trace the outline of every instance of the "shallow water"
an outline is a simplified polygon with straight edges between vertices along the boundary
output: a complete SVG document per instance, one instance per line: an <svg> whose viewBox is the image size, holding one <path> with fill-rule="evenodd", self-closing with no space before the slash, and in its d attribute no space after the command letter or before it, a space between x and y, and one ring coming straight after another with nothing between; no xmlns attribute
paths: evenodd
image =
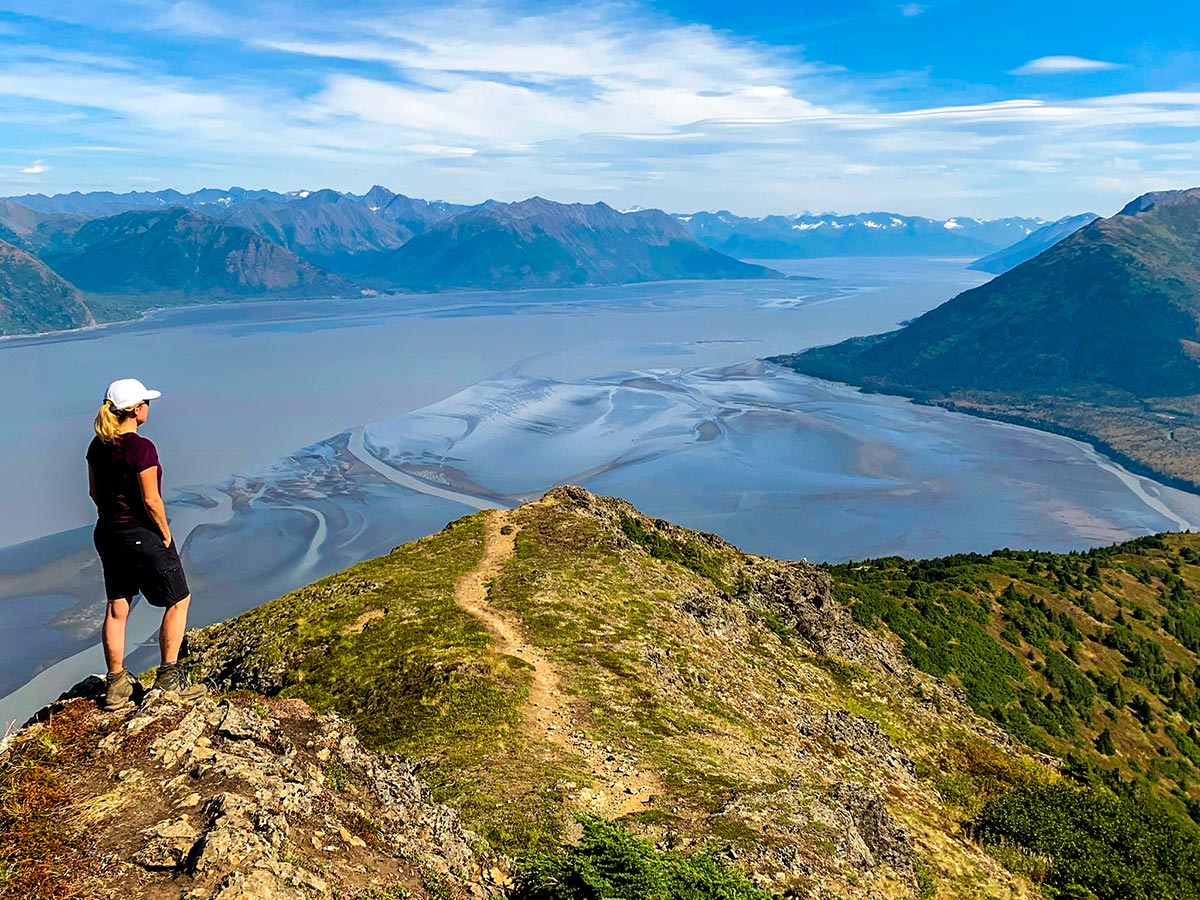
<svg viewBox="0 0 1200 900"><path fill-rule="evenodd" d="M87 399L112 377L131 373L165 391L146 430L163 452L173 521L195 595L193 624L220 620L311 580L431 531L473 509L519 503L565 481L625 497L652 514L715 532L754 552L824 561L893 553L920 556L1004 546L1070 550L1200 522L1200 499L1130 475L1077 442L808 379L752 360L895 326L982 280L958 261L820 260L795 263L795 271L819 279L648 285L623 288L429 296L383 301L280 303L181 310L90 334L0 344L0 378L16 377L40 402L37 420L0 425L0 510L0 632L8 638L37 633L37 641L13 641L0 667L0 693L12 691L57 659L29 685L0 701L0 719L18 718L101 663L95 637L103 604L80 485L62 473L79 470L93 404ZM154 611L135 609L130 642L154 635Z"/></svg>

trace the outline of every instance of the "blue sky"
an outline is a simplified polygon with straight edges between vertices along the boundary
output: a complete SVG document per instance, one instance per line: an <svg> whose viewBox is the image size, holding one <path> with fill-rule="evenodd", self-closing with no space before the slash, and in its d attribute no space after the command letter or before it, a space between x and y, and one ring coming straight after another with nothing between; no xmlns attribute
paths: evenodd
<svg viewBox="0 0 1200 900"><path fill-rule="evenodd" d="M246 186L288 190L323 187L362 192L376 182L413 196L468 202L542 195L558 200L661 207L673 211L726 208L742 213L882 210L937 216L1061 215L1088 210L1109 214L1138 193L1200 184L1200 11L1193 3L1031 2L718 2L562 3L204 2L0 0L0 193Z"/></svg>

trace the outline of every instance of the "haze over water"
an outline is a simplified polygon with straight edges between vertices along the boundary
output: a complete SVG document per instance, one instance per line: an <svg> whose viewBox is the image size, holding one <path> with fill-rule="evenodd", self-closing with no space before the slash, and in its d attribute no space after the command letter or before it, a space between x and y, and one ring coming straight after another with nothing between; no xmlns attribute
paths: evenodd
<svg viewBox="0 0 1200 900"><path fill-rule="evenodd" d="M0 424L0 613L0 635L14 651L0 667L0 695L17 689L46 664L77 653L0 703L0 720L18 718L101 664L96 630L104 609L82 458L101 391L111 378L132 375L165 392L144 431L161 448L172 515L196 598L193 625L220 620L323 575L432 531L477 507L519 503L565 481L625 497L648 513L718 533L748 550L784 557L833 560L891 553L920 556L999 547L1080 548L1200 522L1200 499L1130 475L1076 442L818 382L754 362L761 357L890 329L984 279L957 261L843 259L785 263L789 271L820 279L666 284L503 294L467 293L380 300L271 303L190 309L85 334L0 342L0 378L27 396L29 416ZM156 617L139 608L130 638L152 636Z"/></svg>

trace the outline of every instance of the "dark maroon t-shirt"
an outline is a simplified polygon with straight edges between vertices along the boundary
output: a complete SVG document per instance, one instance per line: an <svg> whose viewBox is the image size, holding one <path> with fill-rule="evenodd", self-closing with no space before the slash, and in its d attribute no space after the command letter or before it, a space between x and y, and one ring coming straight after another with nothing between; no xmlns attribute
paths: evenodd
<svg viewBox="0 0 1200 900"><path fill-rule="evenodd" d="M117 436L111 443L94 438L89 446L86 457L92 471L97 493L98 513L98 524L103 527L120 528L143 527L157 532L157 527L145 509L138 473L152 467L157 467L158 486L161 493L162 470L154 443L133 432Z"/></svg>

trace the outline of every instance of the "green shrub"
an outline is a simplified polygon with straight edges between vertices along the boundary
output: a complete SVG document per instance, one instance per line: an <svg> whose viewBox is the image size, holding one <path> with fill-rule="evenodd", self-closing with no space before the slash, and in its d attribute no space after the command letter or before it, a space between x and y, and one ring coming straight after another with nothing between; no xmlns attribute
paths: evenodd
<svg viewBox="0 0 1200 900"><path fill-rule="evenodd" d="M976 835L988 846L1000 846L1050 858L1051 864L1045 880L1053 897L1087 897L1089 892L1099 900L1195 900L1200 897L1200 829L1172 813L1162 802L1133 788L1125 795L1094 784L1081 787L1062 781L1052 784L1028 783L986 803L976 821Z"/></svg>
<svg viewBox="0 0 1200 900"><path fill-rule="evenodd" d="M713 554L694 541L673 541L658 530L647 530L640 520L624 513L621 516L621 527L624 534L645 549L655 558L675 562L714 582L719 587L723 589L727 587L720 563Z"/></svg>
<svg viewBox="0 0 1200 900"><path fill-rule="evenodd" d="M633 835L617 824L590 817L582 820L584 834L578 845L552 853L535 854L518 862L509 900L770 900L772 895L754 886L741 874L706 852L685 856L679 853L657 851L649 841Z"/></svg>

